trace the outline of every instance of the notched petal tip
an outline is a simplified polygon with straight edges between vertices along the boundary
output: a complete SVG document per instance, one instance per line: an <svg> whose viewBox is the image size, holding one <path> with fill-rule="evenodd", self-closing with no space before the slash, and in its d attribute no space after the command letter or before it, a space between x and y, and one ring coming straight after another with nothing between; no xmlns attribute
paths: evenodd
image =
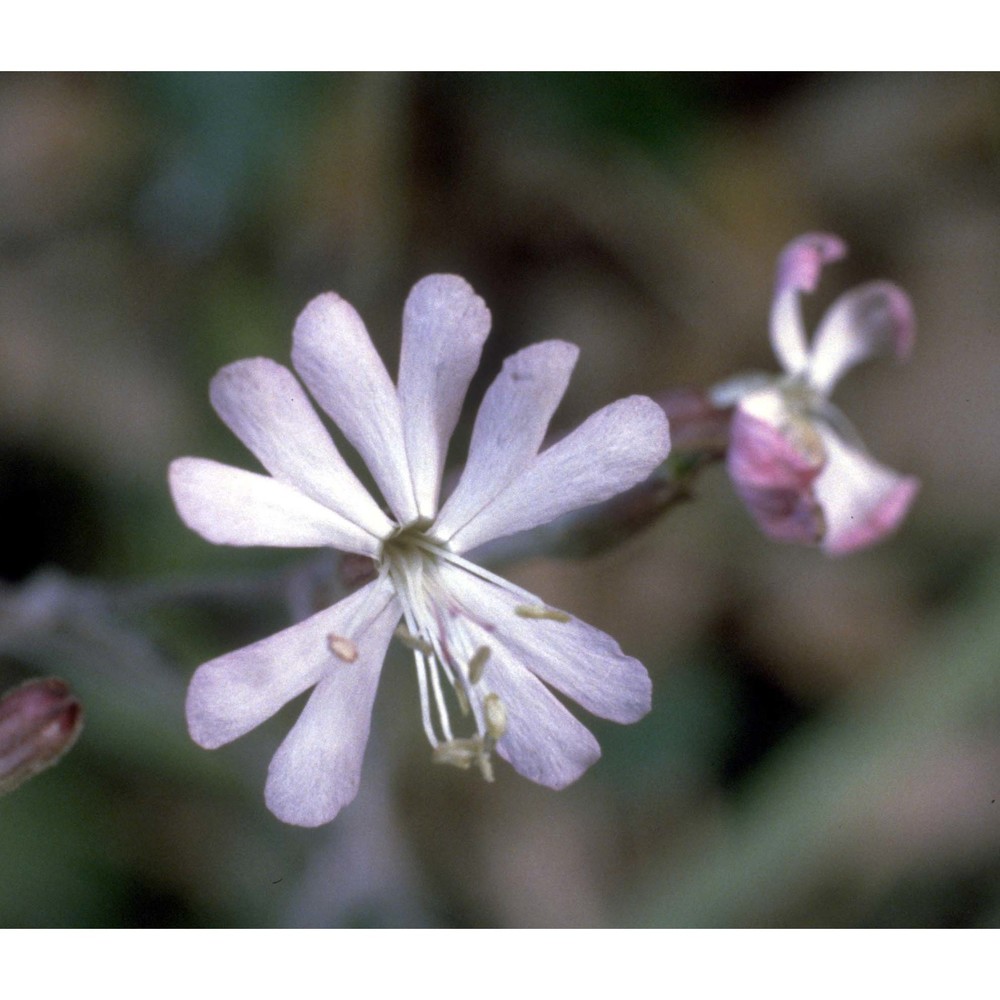
<svg viewBox="0 0 1000 1000"><path fill-rule="evenodd" d="M833 234L821 233L808 233L797 238L787 245L779 256L776 283L776 294L791 290L808 293L816 290L823 267L844 257L847 251L845 242Z"/></svg>
<svg viewBox="0 0 1000 1000"><path fill-rule="evenodd" d="M492 320L490 311L482 297L477 294L471 284L461 276L450 274L432 274L421 279L412 286L404 306L404 321L440 320L443 313L467 330L475 330L482 340L488 334Z"/></svg>
<svg viewBox="0 0 1000 1000"><path fill-rule="evenodd" d="M262 379L280 378L291 374L287 368L273 359L261 356L235 360L225 365L217 371L210 381L210 397L214 405L220 391L224 391L230 382L256 381Z"/></svg>
<svg viewBox="0 0 1000 1000"><path fill-rule="evenodd" d="M242 734L240 728L232 725L224 705L220 706L215 690L216 686L205 676L204 666L196 671L190 682L185 701L185 714L189 736L194 742L205 749L216 749L232 741Z"/></svg>
<svg viewBox="0 0 1000 1000"><path fill-rule="evenodd" d="M342 317L357 318L360 322L360 316L352 305L337 293L332 291L328 291L319 294L309 301L299 314L296 323L296 327L301 323L308 324Z"/></svg>

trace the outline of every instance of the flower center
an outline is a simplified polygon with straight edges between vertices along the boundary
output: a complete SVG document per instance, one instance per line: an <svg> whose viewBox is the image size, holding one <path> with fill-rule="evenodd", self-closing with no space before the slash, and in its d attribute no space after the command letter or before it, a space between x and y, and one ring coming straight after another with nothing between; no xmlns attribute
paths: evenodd
<svg viewBox="0 0 1000 1000"><path fill-rule="evenodd" d="M404 623L396 635L413 653L420 693L422 722L436 761L467 769L476 764L486 780L493 781L490 753L506 727L506 711L498 696L487 689L483 679L491 649L476 637L493 631L491 625L475 620L443 583L440 568L444 561L473 570L473 566L454 554L428 532L429 523L421 520L395 533L383 543L380 571L389 574L401 605ZM471 736L456 736L450 719L455 703L462 717L470 718L475 728Z"/></svg>

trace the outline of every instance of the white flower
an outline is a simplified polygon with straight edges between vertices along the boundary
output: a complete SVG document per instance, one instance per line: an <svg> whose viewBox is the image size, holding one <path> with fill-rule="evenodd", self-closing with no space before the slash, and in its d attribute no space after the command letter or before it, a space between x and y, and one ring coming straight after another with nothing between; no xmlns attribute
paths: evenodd
<svg viewBox="0 0 1000 1000"><path fill-rule="evenodd" d="M259 357L222 368L211 384L211 401L222 418L271 475L265 476L198 458L180 458L170 465L171 494L184 522L211 542L236 545L327 546L375 559L378 577L339 603L278 634L202 665L193 677L186 705L190 735L202 746L215 748L245 734L309 687L314 689L300 717L271 762L266 789L268 807L284 821L311 827L330 821L356 795L376 687L388 645L402 617L401 639L414 651L424 729L437 760L491 774L491 749L525 776L552 788L565 787L600 756L596 740L545 687L549 684L599 716L622 722L637 721L650 707L650 680L641 663L622 654L614 640L471 562L463 554L485 542L547 522L565 512L605 500L645 478L670 450L666 417L653 401L636 395L601 409L574 432L540 452L549 421L566 388L578 349L560 340L533 345L508 358L480 405L464 473L442 506L439 495L447 448L490 326L490 311L465 281L455 276L435 275L418 282L406 301L398 386L394 386L355 309L334 293L323 294L308 304L294 327L292 361L308 389L366 463L390 511L385 513L347 466L296 379L286 367Z"/></svg>
<svg viewBox="0 0 1000 1000"><path fill-rule="evenodd" d="M823 266L842 257L847 249L836 236L809 233L791 242L781 253L771 317L771 344L785 373L777 377L750 374L717 385L711 394L716 405L734 405L726 464L736 490L764 532L777 540L821 545L828 554L840 555L869 546L894 530L904 518L918 490L918 480L890 470L873 459L842 412L828 401L831 391L846 371L876 353L891 352L901 359L907 357L915 337L912 307L904 291L889 282L870 282L844 294L826 311L809 347L801 314L800 294L816 289Z"/></svg>

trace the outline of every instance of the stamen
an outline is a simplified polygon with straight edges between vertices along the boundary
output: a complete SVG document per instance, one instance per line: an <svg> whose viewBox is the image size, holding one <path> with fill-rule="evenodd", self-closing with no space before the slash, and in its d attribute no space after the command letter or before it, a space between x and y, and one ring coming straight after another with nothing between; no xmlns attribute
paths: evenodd
<svg viewBox="0 0 1000 1000"><path fill-rule="evenodd" d="M453 689L457 697L460 709L463 716L468 716L470 708L468 699L461 685L453 685Z"/></svg>
<svg viewBox="0 0 1000 1000"><path fill-rule="evenodd" d="M422 534L423 526L411 526L400 532L383 548L384 570L392 576L404 619L396 631L396 637L414 652L420 691L422 721L435 761L466 769L477 766L486 781L494 780L490 754L506 727L506 715L497 695L484 696L475 686L481 682L491 652L489 646L477 642L466 612L440 577L442 559L471 568L462 558L446 552L440 543ZM474 716L475 733L467 737L454 737L448 712L455 707L449 694L446 698L445 682L453 688L455 700L464 716ZM516 599L537 603L537 597L507 584L506 589ZM491 631L491 625L479 623L486 632ZM478 575L492 576L487 570Z"/></svg>
<svg viewBox="0 0 1000 1000"><path fill-rule="evenodd" d="M331 633L327 637L327 644L331 652L341 660L348 663L354 663L358 657L358 650L356 644L348 638Z"/></svg>
<svg viewBox="0 0 1000 1000"><path fill-rule="evenodd" d="M485 698L483 704L487 733L490 740L494 743L501 738L506 730L507 718L505 709L499 696L494 693L490 693Z"/></svg>
<svg viewBox="0 0 1000 1000"><path fill-rule="evenodd" d="M420 652L428 656L432 656L434 652L433 648L430 643L416 635L411 634L407 629L400 625L395 631L395 637L412 650Z"/></svg>
<svg viewBox="0 0 1000 1000"><path fill-rule="evenodd" d="M507 593L519 594L528 599L537 599L529 592L481 566L468 560L446 548L443 544L432 542L426 539L414 538L414 544L437 559L451 564L481 579L494 584Z"/></svg>
<svg viewBox="0 0 1000 1000"><path fill-rule="evenodd" d="M420 696L422 724L428 740L433 747L438 743L434 732L430 714L428 687L426 675L426 664L422 654L418 650L415 654L416 670Z"/></svg>
<svg viewBox="0 0 1000 1000"><path fill-rule="evenodd" d="M440 679L440 669L443 661L438 650L438 655L428 657L428 669L442 731L446 741L452 740L453 736L451 731L449 717Z"/></svg>
<svg viewBox="0 0 1000 1000"><path fill-rule="evenodd" d="M451 765L463 770L468 770L482 752L482 742L478 737L457 739L436 745L432 751L432 759L434 763Z"/></svg>
<svg viewBox="0 0 1000 1000"><path fill-rule="evenodd" d="M494 776L491 759L489 752L484 750L477 759L481 774L484 780L491 783L494 782Z"/></svg>
<svg viewBox="0 0 1000 1000"><path fill-rule="evenodd" d="M487 662L490 656L490 648L487 646L480 646L475 651L468 663L468 677L471 684L477 684L482 677Z"/></svg>
<svg viewBox="0 0 1000 1000"><path fill-rule="evenodd" d="M548 608L543 605L516 605L514 609L516 615L523 618L537 620L549 620L564 623L570 622L572 618L569 614L555 609Z"/></svg>
<svg viewBox="0 0 1000 1000"><path fill-rule="evenodd" d="M467 771L474 763L478 766L484 779L489 782L493 782L494 778L489 748L484 740L478 737L451 740L435 746L432 752L432 759L435 763L451 765Z"/></svg>

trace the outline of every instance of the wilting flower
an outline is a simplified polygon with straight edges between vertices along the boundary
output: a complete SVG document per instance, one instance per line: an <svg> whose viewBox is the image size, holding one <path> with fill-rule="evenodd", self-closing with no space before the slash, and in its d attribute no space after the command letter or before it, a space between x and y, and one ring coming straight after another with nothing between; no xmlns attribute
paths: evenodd
<svg viewBox="0 0 1000 1000"><path fill-rule="evenodd" d="M808 345L798 296L816 289L823 265L841 258L847 250L840 238L824 234L806 234L788 245L779 258L776 291L771 314L771 344L785 373L779 376L747 374L717 386L712 395L717 405L735 405L726 464L737 491L763 531L776 540L820 544L829 554L843 554L871 545L898 527L920 487L916 478L895 473L873 459L842 412L829 402L830 393L841 376L857 363L877 353L891 352L901 359L909 355L915 332L912 308L905 292L889 282L871 282L845 293L829 308Z"/></svg>
<svg viewBox="0 0 1000 1000"><path fill-rule="evenodd" d="M186 700L190 733L203 747L219 747L252 729L302 692L314 688L301 716L271 761L265 795L272 812L286 821L311 827L331 820L356 794L378 678L393 632L412 650L419 684L422 722L436 760L491 775L492 749L523 775L550 788L565 787L600 756L597 741L544 685L551 685L597 715L621 722L635 721L650 709L650 680L641 663L624 655L613 639L471 562L463 554L493 539L537 526L565 512L606 499L642 480L665 458L669 448L667 418L653 401L637 395L607 406L554 445L539 452L549 421L567 386L578 351L561 340L532 345L509 358L483 399L473 430L467 466L443 505L439 495L447 448L491 323L488 308L461 277L435 275L414 286L405 305L398 386L394 386L356 311L332 292L315 298L298 318L293 335L292 364L312 394L364 460L389 509L385 513L347 466L292 372L267 358L247 359L222 368L211 384L211 401L224 421L270 473L268 477L197 458L179 458L169 469L174 502L186 524L212 542L233 545L327 546L373 559L378 575L361 589L298 625L199 667Z"/></svg>

